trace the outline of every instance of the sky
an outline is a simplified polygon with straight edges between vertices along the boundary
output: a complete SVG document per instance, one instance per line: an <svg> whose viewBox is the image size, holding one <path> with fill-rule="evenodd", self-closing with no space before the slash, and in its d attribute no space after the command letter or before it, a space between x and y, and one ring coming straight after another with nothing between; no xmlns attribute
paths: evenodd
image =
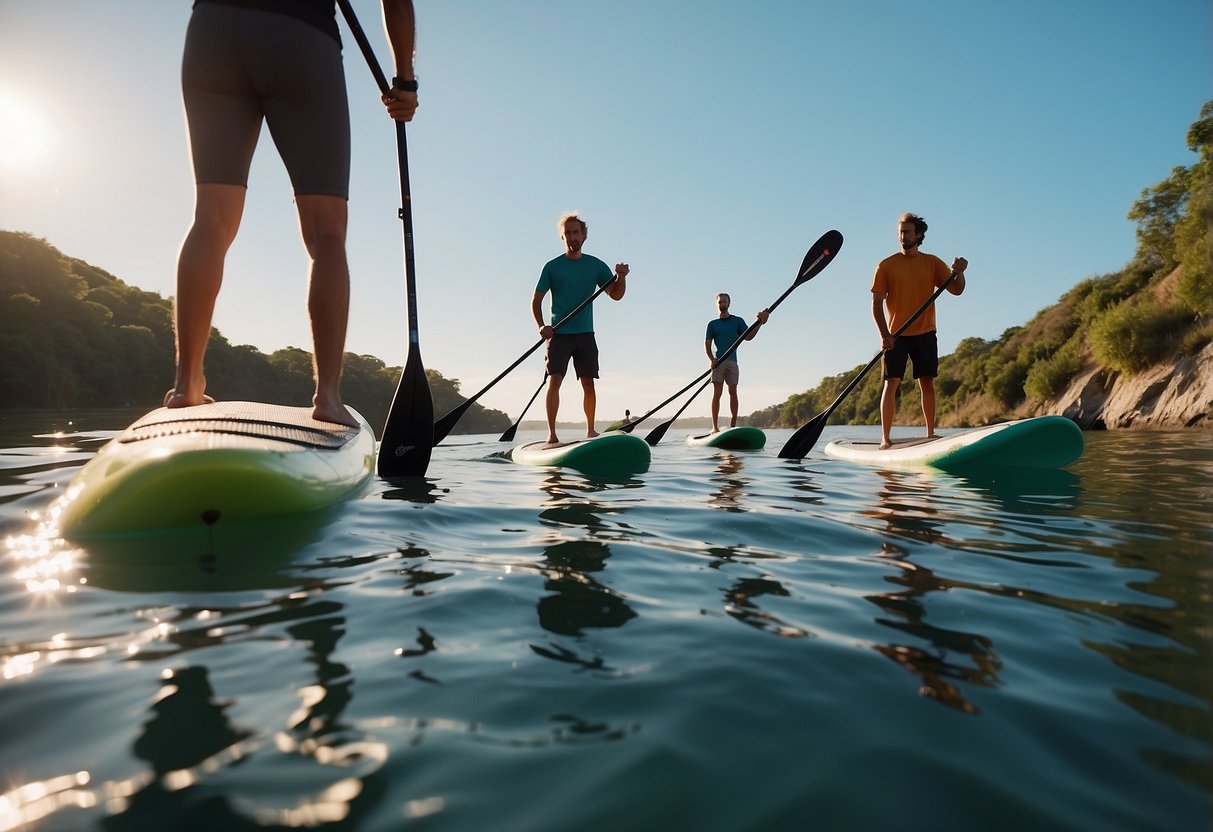
<svg viewBox="0 0 1213 832"><path fill-rule="evenodd" d="M914 210L930 223L923 251L969 260L967 291L937 303L941 355L966 336L992 339L1027 321L1085 278L1117 271L1134 256L1136 227L1125 216L1142 191L1195 160L1184 134L1213 90L1213 6L1206 0L959 0L808 2L804 0L625 0L582 4L541 0L417 0L419 111L407 129L421 353L424 365L460 382L465 396L477 392L539 340L529 307L542 264L563 252L555 225L562 211L578 210L590 226L584 252L631 268L625 299L594 304L602 373L597 385L599 422L648 411L708 368L702 340L719 291L731 293L734 313L749 321L792 285L806 250L827 230L838 229L846 241L831 266L787 296L759 336L739 352L741 412L747 415L867 362L881 347L871 316L870 280L877 261L897 250L897 215ZM180 55L190 0L0 0L0 229L27 232L142 289L173 296L177 250L191 219L193 190L179 86ZM352 281L349 350L403 366L408 351L396 136L360 52L342 23L353 135L349 247ZM311 349L305 307L306 269L288 178L265 131L251 171L244 221L228 259L214 324L233 344ZM540 350L479 399L515 419L543 377ZM364 26L391 75L378 1L353 0ZM580 419L580 396L567 385L560 420ZM711 395L704 393L684 413L706 416Z"/></svg>

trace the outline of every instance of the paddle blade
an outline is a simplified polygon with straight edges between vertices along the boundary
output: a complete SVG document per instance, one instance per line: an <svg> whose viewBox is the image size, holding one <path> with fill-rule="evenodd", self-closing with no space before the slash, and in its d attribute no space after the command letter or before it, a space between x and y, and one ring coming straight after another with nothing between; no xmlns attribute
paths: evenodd
<svg viewBox="0 0 1213 832"><path fill-rule="evenodd" d="M453 429L459 420L470 407L473 401L467 400L452 410L432 425L432 441L434 445L440 444Z"/></svg>
<svg viewBox="0 0 1213 832"><path fill-rule="evenodd" d="M807 455L820 437L828 419L829 411L820 414L797 430L788 440L779 452L778 457L789 459L801 459Z"/></svg>
<svg viewBox="0 0 1213 832"><path fill-rule="evenodd" d="M377 472L380 477L389 478L424 476L428 467L434 441L433 408L431 393L418 349L411 349L383 429L377 460Z"/></svg>
<svg viewBox="0 0 1213 832"><path fill-rule="evenodd" d="M645 437L645 441L651 446L656 446L661 440L672 424L674 420L670 420L661 424L652 431Z"/></svg>
<svg viewBox="0 0 1213 832"><path fill-rule="evenodd" d="M507 428L499 438L499 442L510 442L514 440L518 425L514 424Z"/></svg>
<svg viewBox="0 0 1213 832"><path fill-rule="evenodd" d="M825 269L838 253L842 246L843 240L842 234L836 230L830 230L821 236L808 251L802 263L800 271L794 283L795 286L810 279Z"/></svg>

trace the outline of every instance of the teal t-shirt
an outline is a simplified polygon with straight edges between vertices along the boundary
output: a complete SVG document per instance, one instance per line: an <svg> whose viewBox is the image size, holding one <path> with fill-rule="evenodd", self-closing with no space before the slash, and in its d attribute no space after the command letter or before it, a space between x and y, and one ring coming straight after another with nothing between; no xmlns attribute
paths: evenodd
<svg viewBox="0 0 1213 832"><path fill-rule="evenodd" d="M730 315L724 319L716 318L708 322L705 340L713 340L715 349L715 357L719 360L724 352L736 342L748 329L746 322L738 316ZM729 360L736 361L738 352L734 350Z"/></svg>
<svg viewBox="0 0 1213 832"><path fill-rule="evenodd" d="M612 279L613 273L606 263L591 255L583 254L575 260L563 255L548 262L543 268L535 292L551 292L552 326L561 321L580 303L592 295L597 288L603 286ZM594 328L591 302L556 331L561 334L592 333Z"/></svg>

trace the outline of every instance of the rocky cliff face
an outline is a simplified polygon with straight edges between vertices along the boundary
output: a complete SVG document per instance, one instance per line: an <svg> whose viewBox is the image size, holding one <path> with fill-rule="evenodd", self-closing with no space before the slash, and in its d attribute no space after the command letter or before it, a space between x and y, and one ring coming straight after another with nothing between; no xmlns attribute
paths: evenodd
<svg viewBox="0 0 1213 832"><path fill-rule="evenodd" d="M1213 342L1194 355L1182 356L1167 364L1161 364L1131 376L1127 376L1092 365L1076 376L1066 391L1056 400L1033 407L1034 414L1060 414L1072 419L1083 429L1117 429L1135 427L1173 428L1188 427L1213 428Z"/></svg>

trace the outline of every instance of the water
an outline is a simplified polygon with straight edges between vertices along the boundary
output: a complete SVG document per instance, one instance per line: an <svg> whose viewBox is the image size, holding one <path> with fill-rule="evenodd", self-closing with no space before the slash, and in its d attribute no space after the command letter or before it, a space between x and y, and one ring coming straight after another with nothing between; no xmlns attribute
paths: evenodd
<svg viewBox="0 0 1213 832"><path fill-rule="evenodd" d="M1091 433L1084 457L1067 470L1013 481L875 470L823 458L825 440L872 430L832 426L803 463L775 457L789 431L772 431L765 452L691 451L675 428L655 451L651 470L621 482L597 482L573 472L512 465L493 437L452 437L436 449L426 481L398 490L381 483L336 511L229 539L179 539L78 549L34 535L37 520L78 466L137 413L89 413L66 419L8 414L0 424L0 664L0 830L231 830L301 827L368 830L1207 830L1213 817L1213 631L1211 627L1213 446L1208 432Z"/></svg>

